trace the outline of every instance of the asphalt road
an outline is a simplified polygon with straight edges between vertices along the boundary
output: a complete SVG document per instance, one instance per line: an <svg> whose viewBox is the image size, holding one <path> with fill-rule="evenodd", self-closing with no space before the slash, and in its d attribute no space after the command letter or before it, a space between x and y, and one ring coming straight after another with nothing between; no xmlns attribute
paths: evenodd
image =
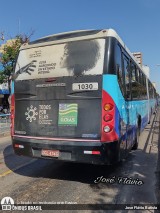
<svg viewBox="0 0 160 213"><path fill-rule="evenodd" d="M145 130L141 134L138 150L130 152L126 160L114 166L98 166L82 164L69 163L59 162L52 160L32 159L32 158L16 156L13 152L10 137L6 137L0 138L0 200L4 197L8 196L14 199L15 203L20 204L24 202L54 202L74 202L78 204L133 204L134 207L137 204L151 204L153 207L158 201L160 192L159 189L160 185L159 181L160 167L157 163L157 159L160 158L158 155L159 125L159 115L158 113L153 122L153 127L151 132L150 130L151 124L147 126ZM116 212L137 212L137 210L120 210ZM126 180L131 180L137 182L130 186ZM94 183L99 180L103 178L103 182ZM64 212L64 210L56 210L53 212ZM94 212L93 210L86 210L82 212ZM142 212L155 212L146 210L145 210ZM65 211L69 213L73 211ZM98 210L96 212L103 212Z"/></svg>
<svg viewBox="0 0 160 213"><path fill-rule="evenodd" d="M0 114L0 137L7 135L11 134L10 133L10 120L8 116L1 117L3 116Z"/></svg>

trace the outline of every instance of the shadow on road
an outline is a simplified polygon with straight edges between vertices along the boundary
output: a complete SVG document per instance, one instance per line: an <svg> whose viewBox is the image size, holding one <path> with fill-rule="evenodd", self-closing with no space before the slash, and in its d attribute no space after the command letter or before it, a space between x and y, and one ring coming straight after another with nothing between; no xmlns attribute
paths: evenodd
<svg viewBox="0 0 160 213"><path fill-rule="evenodd" d="M11 170L20 175L25 176L34 177L38 177L63 180L71 181L75 181L84 183L93 184L94 186L94 180L101 176L107 177L111 177L114 176L121 168L123 171L123 166L124 162L122 162L116 165L112 166L103 166L84 164L78 163L62 162L54 160L36 159L31 158L22 156L18 156L13 153L12 145L8 145L5 149L3 153L6 166Z"/></svg>

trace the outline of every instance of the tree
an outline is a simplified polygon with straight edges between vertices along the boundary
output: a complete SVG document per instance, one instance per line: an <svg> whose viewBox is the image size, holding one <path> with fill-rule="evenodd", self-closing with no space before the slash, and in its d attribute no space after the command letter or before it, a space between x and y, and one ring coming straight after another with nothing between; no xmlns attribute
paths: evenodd
<svg viewBox="0 0 160 213"><path fill-rule="evenodd" d="M27 34L22 35L22 34L15 36L15 38L7 41L5 45L4 43L1 47L1 50L0 61L2 69L0 71L0 83L3 83L4 81L8 82L9 88L9 92L10 90L10 85L11 75L13 74L16 61L20 47L23 44L29 42L30 38L33 34L33 30L30 34L31 35L25 35ZM0 40L3 40L4 42L4 33L0 33L1 35Z"/></svg>
<svg viewBox="0 0 160 213"><path fill-rule="evenodd" d="M14 66L15 64L16 57L17 57L20 46L21 45L20 40L21 39L17 38L13 40L12 41L11 39L9 44L7 43L3 46L2 53L0 61L2 65L2 71L0 75L1 75L1 81L6 80L7 80L8 84L10 81L10 76L12 75Z"/></svg>

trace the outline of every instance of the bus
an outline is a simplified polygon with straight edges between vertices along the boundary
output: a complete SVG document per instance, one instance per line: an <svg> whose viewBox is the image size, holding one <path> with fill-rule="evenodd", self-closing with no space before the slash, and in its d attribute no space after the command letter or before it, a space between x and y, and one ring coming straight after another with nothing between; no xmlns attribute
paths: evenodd
<svg viewBox="0 0 160 213"><path fill-rule="evenodd" d="M116 163L125 157L131 149L137 149L140 133L150 121L151 114L155 111L156 106L155 89L132 54L116 32L112 29L105 29L103 30L87 30L75 31L52 35L38 39L22 45L20 49L15 68L15 72L13 76L11 103L11 130L12 142L14 150L17 155L48 159L104 165L110 165Z"/></svg>

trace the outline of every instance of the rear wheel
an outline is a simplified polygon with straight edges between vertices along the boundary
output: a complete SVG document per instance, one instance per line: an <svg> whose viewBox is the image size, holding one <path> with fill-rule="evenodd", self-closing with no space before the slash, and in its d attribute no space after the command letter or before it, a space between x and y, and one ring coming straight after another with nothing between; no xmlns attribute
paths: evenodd
<svg viewBox="0 0 160 213"><path fill-rule="evenodd" d="M136 136L134 142L134 146L133 144L132 150L136 150L138 147L139 140L140 132L139 128L137 128L136 132Z"/></svg>

